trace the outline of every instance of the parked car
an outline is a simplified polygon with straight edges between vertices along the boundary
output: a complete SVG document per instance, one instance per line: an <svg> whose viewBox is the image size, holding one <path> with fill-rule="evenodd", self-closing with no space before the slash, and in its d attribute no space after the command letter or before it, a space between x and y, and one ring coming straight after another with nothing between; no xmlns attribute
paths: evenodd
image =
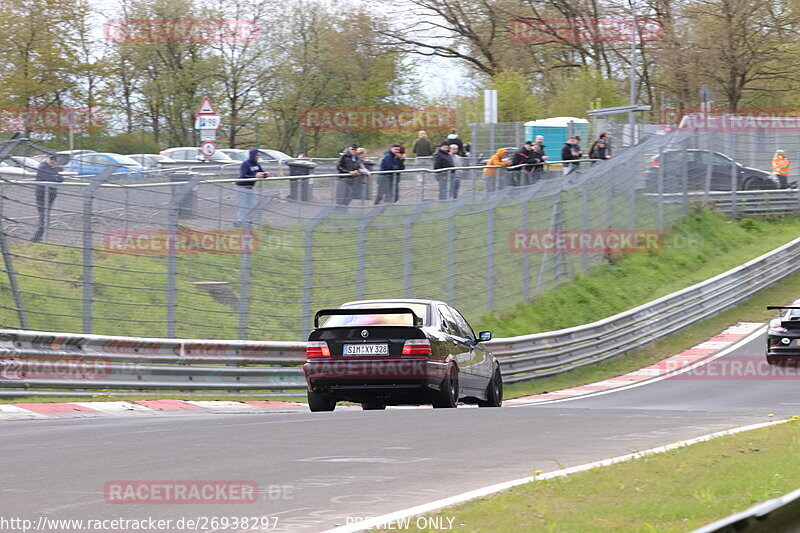
<svg viewBox="0 0 800 533"><path fill-rule="evenodd" d="M207 157L202 155L199 147L176 147L161 151L159 155L171 157L177 163L193 164L204 163L226 164L235 163L235 160L231 159L228 155L217 149L213 156Z"/></svg>
<svg viewBox="0 0 800 533"><path fill-rule="evenodd" d="M684 190L683 180L684 166L688 177L687 187L689 191L704 191L709 167L711 168L710 190L719 191L731 191L732 167L736 168L737 190L780 189L779 180L769 172L743 165L725 154L697 149L687 149L685 150L668 150L654 157L645 173L645 187L648 191L658 192L659 175L663 174L663 192L668 193L680 192Z"/></svg>
<svg viewBox="0 0 800 533"><path fill-rule="evenodd" d="M339 400L361 403L363 409L384 409L387 405L432 403L435 408L452 408L462 401L486 407L496 407L502 404L502 379L498 361L482 343L491 339L491 332L485 330L477 336L459 312L444 302L412 299L351 301L336 309L321 309L315 316L314 329L308 338L306 363L302 366L308 387L307 394L311 411L332 411ZM320 324L321 317L327 318Z"/></svg>
<svg viewBox="0 0 800 533"><path fill-rule="evenodd" d="M7 179L20 179L33 178L36 174L41 161L38 161L32 157L12 156L4 160L0 161L0 176Z"/></svg>
<svg viewBox="0 0 800 533"><path fill-rule="evenodd" d="M259 150L261 157L260 161L266 163L276 162L281 163L290 160L296 159L282 152L276 150L260 149ZM218 150L224 153L233 159L239 161L244 161L248 159L249 155L249 150L241 149L231 149L230 148Z"/></svg>
<svg viewBox="0 0 800 533"><path fill-rule="evenodd" d="M112 175L119 178L140 179L144 176L145 168L136 161L127 156L113 153L85 153L73 156L65 168L66 171L76 172L80 176L88 176L97 175L107 168L112 165L117 165L120 167Z"/></svg>
<svg viewBox="0 0 800 533"><path fill-rule="evenodd" d="M142 166L149 170L157 170L162 168L162 164L166 164L175 163L176 161L170 157L158 154L133 154L127 156L134 160Z"/></svg>

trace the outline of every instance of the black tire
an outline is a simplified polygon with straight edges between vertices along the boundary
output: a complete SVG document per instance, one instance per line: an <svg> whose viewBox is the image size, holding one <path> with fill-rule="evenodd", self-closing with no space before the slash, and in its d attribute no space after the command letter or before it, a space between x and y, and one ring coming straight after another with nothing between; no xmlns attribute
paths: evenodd
<svg viewBox="0 0 800 533"><path fill-rule="evenodd" d="M362 410L385 410L386 406L386 404L378 402L361 402Z"/></svg>
<svg viewBox="0 0 800 533"><path fill-rule="evenodd" d="M321 393L311 391L307 391L307 395L309 408L313 412L333 411L336 406L336 401Z"/></svg>
<svg viewBox="0 0 800 533"><path fill-rule="evenodd" d="M502 376L498 367L496 368L487 386L487 399L478 401L479 407L501 407L503 398L503 387Z"/></svg>
<svg viewBox="0 0 800 533"><path fill-rule="evenodd" d="M441 390L435 392L432 398L432 404L434 408L454 408L458 406L459 394L458 373L455 366L451 366L441 384Z"/></svg>
<svg viewBox="0 0 800 533"><path fill-rule="evenodd" d="M762 190L765 188L763 180L757 177L750 176L744 179L742 183L742 189L746 191L758 190Z"/></svg>

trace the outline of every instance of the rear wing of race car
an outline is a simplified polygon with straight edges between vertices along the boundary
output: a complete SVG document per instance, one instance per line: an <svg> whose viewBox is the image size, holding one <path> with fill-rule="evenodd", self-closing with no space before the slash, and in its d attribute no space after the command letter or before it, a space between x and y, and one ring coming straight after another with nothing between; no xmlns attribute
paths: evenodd
<svg viewBox="0 0 800 533"><path fill-rule="evenodd" d="M400 307L396 308L390 308L372 308L334 309L324 309L317 312L314 319L314 327L319 329L319 318L322 316L345 315L375 315L398 314L410 314L412 317L412 322L415 327L419 327L423 325L423 319L415 314L412 309Z"/></svg>

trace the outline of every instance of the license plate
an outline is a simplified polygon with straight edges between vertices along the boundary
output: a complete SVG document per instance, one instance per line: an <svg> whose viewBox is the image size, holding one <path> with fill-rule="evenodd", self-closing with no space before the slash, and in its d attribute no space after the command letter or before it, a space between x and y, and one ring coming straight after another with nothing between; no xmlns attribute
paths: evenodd
<svg viewBox="0 0 800 533"><path fill-rule="evenodd" d="M388 344L345 344L343 348L343 355L388 355L389 351L388 348Z"/></svg>

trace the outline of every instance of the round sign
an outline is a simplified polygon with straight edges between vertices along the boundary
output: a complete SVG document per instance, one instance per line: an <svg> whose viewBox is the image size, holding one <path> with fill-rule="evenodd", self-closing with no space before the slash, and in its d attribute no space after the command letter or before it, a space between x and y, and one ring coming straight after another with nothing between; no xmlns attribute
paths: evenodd
<svg viewBox="0 0 800 533"><path fill-rule="evenodd" d="M214 142L203 142L201 146L201 152L204 156L208 157L213 156L216 150L216 147Z"/></svg>

